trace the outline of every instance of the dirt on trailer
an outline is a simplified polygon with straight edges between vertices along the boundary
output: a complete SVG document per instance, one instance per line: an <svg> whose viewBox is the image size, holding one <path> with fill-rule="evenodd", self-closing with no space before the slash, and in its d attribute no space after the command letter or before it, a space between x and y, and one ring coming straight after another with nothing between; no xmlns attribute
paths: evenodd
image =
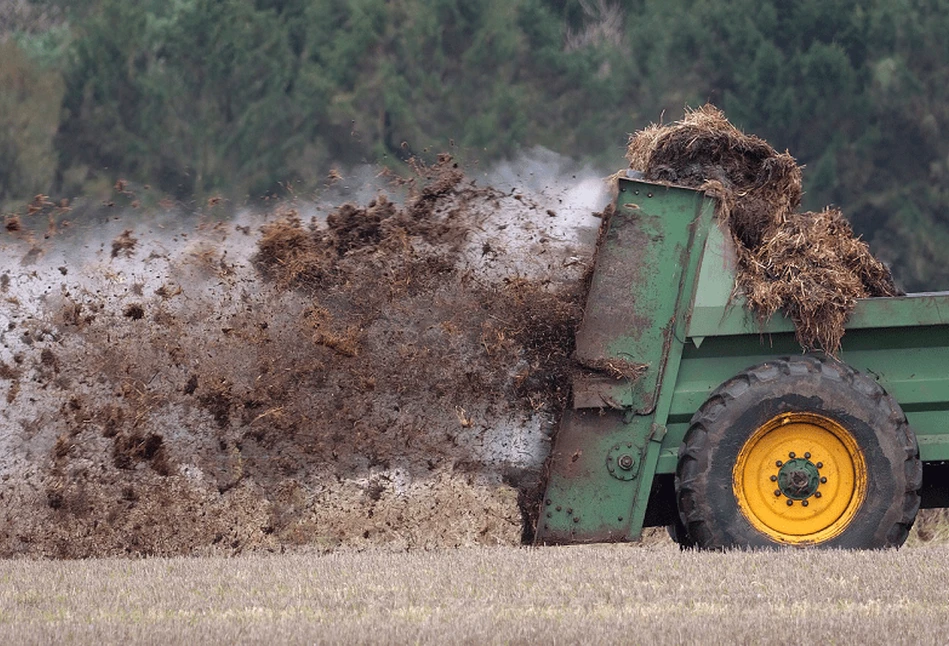
<svg viewBox="0 0 949 646"><path fill-rule="evenodd" d="M685 114L683 120L665 125L652 125L631 136L626 154L632 169L643 173L646 179L699 188L717 200L718 217L734 238L738 259L736 289L746 297L749 307L764 321L780 310L793 320L798 340L804 349L820 349L834 355L839 349L845 323L860 297L899 295L888 268L872 256L866 243L856 237L840 210L828 209L818 213L798 213L802 195L802 170L788 152L779 153L761 138L743 133L729 122L722 111L709 104Z"/></svg>
<svg viewBox="0 0 949 646"><path fill-rule="evenodd" d="M598 219L588 210L568 208L569 196L478 186L447 155L400 187L389 187L369 200L318 208L303 202L282 202L266 212L218 216L216 202L195 214L157 207L147 216L136 215L144 188L127 185L103 206L73 209L51 205L7 217L0 272L0 501L0 556L90 557L116 555L168 555L380 545L408 548L479 544L518 544L530 534L551 434L567 395L574 333Z"/></svg>

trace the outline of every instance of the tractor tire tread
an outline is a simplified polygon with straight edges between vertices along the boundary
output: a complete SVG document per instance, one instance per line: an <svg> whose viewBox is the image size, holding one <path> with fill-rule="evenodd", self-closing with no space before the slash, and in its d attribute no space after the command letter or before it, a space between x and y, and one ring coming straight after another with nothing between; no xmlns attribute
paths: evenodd
<svg viewBox="0 0 949 646"><path fill-rule="evenodd" d="M904 542L915 520L920 504L919 490L922 485L922 467L917 443L905 415L892 397L873 379L834 359L804 355L769 361L747 369L726 381L716 389L694 415L678 453L679 459L676 472L676 497L689 543L701 547L717 539L705 506L697 498L696 482L701 468L700 457L707 453L709 430L722 410L751 387L773 383L790 376L805 374L819 374L821 380L845 383L878 407L883 416L893 424L905 451L905 487L902 515L886 533L886 547L898 547Z"/></svg>

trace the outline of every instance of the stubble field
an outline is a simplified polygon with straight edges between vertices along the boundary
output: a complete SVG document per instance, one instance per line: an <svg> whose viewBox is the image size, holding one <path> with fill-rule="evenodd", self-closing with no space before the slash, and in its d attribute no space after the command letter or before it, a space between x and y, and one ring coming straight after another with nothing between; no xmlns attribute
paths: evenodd
<svg viewBox="0 0 949 646"><path fill-rule="evenodd" d="M0 563L0 642L26 644L212 643L367 644L380 643L549 644L590 643L666 644L699 643L836 643L891 644L944 643L949 626L949 546L916 546L887 552L798 551L713 553L683 552L663 541L648 545L519 548L503 547L409 552L339 551L330 554L128 560L44 561L19 560Z"/></svg>

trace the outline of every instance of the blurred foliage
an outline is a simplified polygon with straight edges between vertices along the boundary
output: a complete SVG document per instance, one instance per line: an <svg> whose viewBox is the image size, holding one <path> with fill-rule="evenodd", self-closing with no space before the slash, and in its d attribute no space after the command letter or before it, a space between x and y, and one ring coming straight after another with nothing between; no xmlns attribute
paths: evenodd
<svg viewBox="0 0 949 646"><path fill-rule="evenodd" d="M15 198L29 198L48 190L53 181L57 163L56 152L53 148L53 138L59 124L59 105L63 96L63 84L61 75L55 71L46 70L31 61L13 41L0 42L0 146L0 203Z"/></svg>
<svg viewBox="0 0 949 646"><path fill-rule="evenodd" d="M330 168L367 162L394 165L414 154L424 158L448 149L466 163L489 163L538 144L607 169L621 166L627 133L657 120L678 118L686 106L713 101L739 126L792 153L805 166L806 208L840 205L881 258L893 264L904 286L913 289L949 286L949 0L728 0L311 0L8 0L6 14L0 6L2 96L0 148L0 200L27 197L39 191L70 196L108 186L118 177L149 184L180 200L223 193L236 200L319 188ZM58 120L52 137L48 119Z"/></svg>

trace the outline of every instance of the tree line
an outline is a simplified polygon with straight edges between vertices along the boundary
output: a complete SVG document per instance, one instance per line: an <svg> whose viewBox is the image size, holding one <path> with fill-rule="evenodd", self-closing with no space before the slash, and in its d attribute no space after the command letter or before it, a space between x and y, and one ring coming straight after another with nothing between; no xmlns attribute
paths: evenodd
<svg viewBox="0 0 949 646"><path fill-rule="evenodd" d="M120 177L154 187L156 194L191 200L219 194L242 200L319 187L331 168L366 162L398 166L402 159L450 151L465 162L489 163L538 144L607 169L621 166L627 134L653 121L677 119L686 106L714 102L739 126L792 153L805 167L806 208L838 204L909 289L949 287L949 5L949 0L629 0L172 0L0 0L0 204L11 205L40 193L66 197L101 192Z"/></svg>

